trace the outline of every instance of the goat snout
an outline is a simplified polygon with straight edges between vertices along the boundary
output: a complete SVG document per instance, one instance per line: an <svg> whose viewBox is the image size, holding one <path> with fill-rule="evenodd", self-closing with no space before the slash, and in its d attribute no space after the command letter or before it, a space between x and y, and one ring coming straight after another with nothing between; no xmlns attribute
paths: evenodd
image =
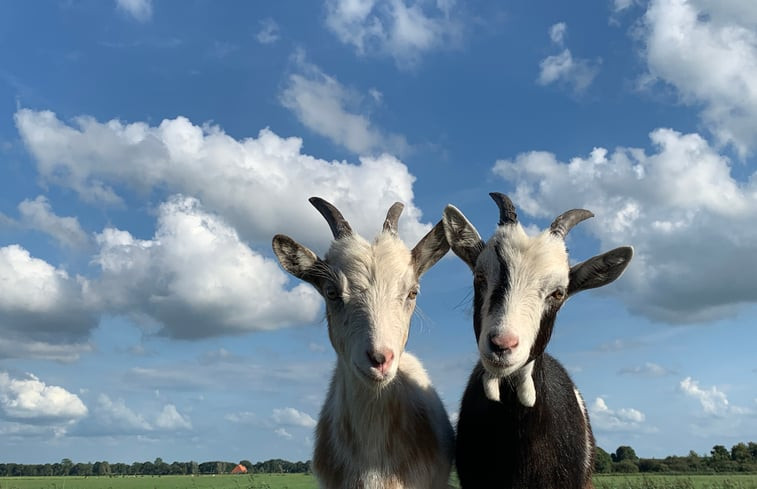
<svg viewBox="0 0 757 489"><path fill-rule="evenodd" d="M372 367L378 370L383 374L384 374L390 369L394 356L393 350L386 348L377 350L371 350L367 351L367 355Z"/></svg>
<svg viewBox="0 0 757 489"><path fill-rule="evenodd" d="M489 336L489 345L492 352L496 354L501 354L513 350L519 345L519 337L511 333L499 334L491 333Z"/></svg>

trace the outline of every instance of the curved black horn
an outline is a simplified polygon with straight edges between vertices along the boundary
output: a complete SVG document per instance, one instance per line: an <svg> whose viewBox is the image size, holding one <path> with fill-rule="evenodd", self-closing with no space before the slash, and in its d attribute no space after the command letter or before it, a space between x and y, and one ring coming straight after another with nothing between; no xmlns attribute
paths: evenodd
<svg viewBox="0 0 757 489"><path fill-rule="evenodd" d="M400 202L395 202L390 208L387 213L387 215L383 225L383 230L395 235L399 234L398 233L398 220L404 208L404 204Z"/></svg>
<svg viewBox="0 0 757 489"><path fill-rule="evenodd" d="M590 211L583 209L574 209L565 212L556 218L551 225L550 229L553 234L564 239L568 232L578 223L589 218L594 217L594 214Z"/></svg>
<svg viewBox="0 0 757 489"><path fill-rule="evenodd" d="M338 209L328 202L321 198L317 197L311 197L309 201L321 214L325 218L329 225L335 239L340 239L344 237L352 235L352 230L349 224L344 218Z"/></svg>
<svg viewBox="0 0 757 489"><path fill-rule="evenodd" d="M500 211L499 225L512 224L517 223L517 215L515 207L510 199L502 193L493 192L489 194L498 206Z"/></svg>

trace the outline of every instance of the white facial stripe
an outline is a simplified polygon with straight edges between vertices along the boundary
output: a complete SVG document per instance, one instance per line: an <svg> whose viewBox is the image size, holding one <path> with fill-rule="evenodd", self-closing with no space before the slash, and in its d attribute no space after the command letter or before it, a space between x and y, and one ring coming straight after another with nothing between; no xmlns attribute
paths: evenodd
<svg viewBox="0 0 757 489"><path fill-rule="evenodd" d="M508 226L500 226L494 236L489 240L476 265L476 272L486 277L487 285L481 309L481 332L479 338L479 349L484 355L490 352L489 335L515 335L518 339L518 346L510 351L507 361L512 367L501 373L507 375L523 366L528 359L532 346L536 340L546 305L545 298L558 287L568 287L569 264L564 242L547 231L534 237L527 237L520 224ZM507 266L506 279L508 283L506 288L498 286L501 279L500 257ZM504 297L500 299L492 296L504 291ZM493 303L503 305L492 308Z"/></svg>

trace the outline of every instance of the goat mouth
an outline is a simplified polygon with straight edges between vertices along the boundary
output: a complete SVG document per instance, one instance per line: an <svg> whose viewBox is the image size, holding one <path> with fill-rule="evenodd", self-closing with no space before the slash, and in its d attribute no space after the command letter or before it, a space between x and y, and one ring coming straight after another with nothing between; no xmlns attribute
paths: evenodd
<svg viewBox="0 0 757 489"><path fill-rule="evenodd" d="M518 365L510 361L505 360L498 356L491 354L487 355L481 355L482 364L487 372L491 375L497 377L506 377L518 369Z"/></svg>
<svg viewBox="0 0 757 489"><path fill-rule="evenodd" d="M353 365L355 370L362 379L371 386L381 387L387 384L392 380L393 376L389 373L383 374L372 368L364 368L355 363Z"/></svg>

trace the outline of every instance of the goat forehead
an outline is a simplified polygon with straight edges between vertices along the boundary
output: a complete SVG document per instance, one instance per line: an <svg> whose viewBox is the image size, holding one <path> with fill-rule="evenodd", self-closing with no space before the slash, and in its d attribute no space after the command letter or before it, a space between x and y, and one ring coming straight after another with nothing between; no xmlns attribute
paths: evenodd
<svg viewBox="0 0 757 489"><path fill-rule="evenodd" d="M392 290L399 287L403 287L414 281L414 272L411 263L411 253L401 240L387 233L381 233L372 244L358 236L342 239L334 242L326 257L329 264L341 272L346 279L351 289L358 290L378 289L385 290Z"/></svg>
<svg viewBox="0 0 757 489"><path fill-rule="evenodd" d="M481 266L492 272L497 270L500 263L504 263L508 268L510 280L522 283L547 282L567 282L569 267L567 251L563 240L548 231L543 232L535 236L528 236L519 224L515 226L500 227L486 245L485 255L481 261Z"/></svg>

